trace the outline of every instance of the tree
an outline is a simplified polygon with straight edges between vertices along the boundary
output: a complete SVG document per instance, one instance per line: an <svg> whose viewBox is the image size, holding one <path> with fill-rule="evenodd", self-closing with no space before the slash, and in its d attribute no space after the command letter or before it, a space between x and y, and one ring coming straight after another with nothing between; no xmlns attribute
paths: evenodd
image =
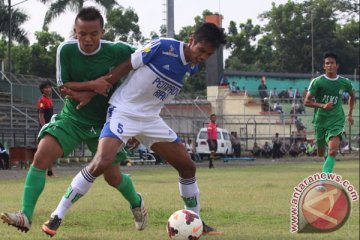
<svg viewBox="0 0 360 240"><path fill-rule="evenodd" d="M137 42L143 39L138 23L138 16L135 11L131 8L125 9L120 6L107 12L106 18L107 22L105 26L106 32L104 38L112 41L119 40L131 43Z"/></svg>
<svg viewBox="0 0 360 240"><path fill-rule="evenodd" d="M27 21L29 17L25 13L18 9L11 8L11 35L12 39L18 42L25 43L29 43L29 41L26 35L26 31L22 28L20 27L23 23ZM8 36L9 30L9 23L10 17L9 19L8 5L5 5L4 0L0 0L0 35L3 36Z"/></svg>
<svg viewBox="0 0 360 240"><path fill-rule="evenodd" d="M43 26L45 27L55 18L61 14L64 13L67 8L69 8L73 11L77 12L82 8L85 1L83 0L41 0L39 1L45 4L47 3L51 3L49 10L46 13ZM112 9L116 4L117 6L116 0L92 0L96 3L103 7L108 11Z"/></svg>
<svg viewBox="0 0 360 240"><path fill-rule="evenodd" d="M255 65L257 57L257 48L255 44L257 37L260 33L260 26L258 25L253 26L251 18L250 20L249 18L245 24L239 24L240 32L238 30L234 21L230 22L228 30L228 42L226 46L231 51L231 55L226 61L226 65L228 69L236 70L251 71L257 70Z"/></svg>
<svg viewBox="0 0 360 240"><path fill-rule="evenodd" d="M58 45L65 40L60 35L54 32L48 32L47 27L42 31L35 32L37 42L30 46L23 44L18 45L13 48L14 70L15 73L26 74L34 75L44 77L55 77L56 69L56 53Z"/></svg>

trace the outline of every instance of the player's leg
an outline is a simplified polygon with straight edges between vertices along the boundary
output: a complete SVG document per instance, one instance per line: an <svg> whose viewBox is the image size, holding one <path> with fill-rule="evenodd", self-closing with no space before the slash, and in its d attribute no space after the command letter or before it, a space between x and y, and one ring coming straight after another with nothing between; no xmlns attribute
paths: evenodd
<svg viewBox="0 0 360 240"><path fill-rule="evenodd" d="M74 203L87 193L90 188L97 177L104 173L106 169L110 168L112 162L115 157L118 150L122 143L119 139L109 137L105 137L100 139L97 151L93 159L88 166L82 169L73 179L68 189L55 210L51 215L50 219L42 225L43 232L51 236L55 236L56 232L67 212L71 207Z"/></svg>
<svg viewBox="0 0 360 240"><path fill-rule="evenodd" d="M8 212L1 213L1 218L5 222L13 226L18 228L19 230L27 232L30 228L34 211L37 201L43 190L45 185L46 177L46 170L51 162L55 160L62 155L62 151L57 141L51 135L47 135L42 139L41 139L34 157L32 165L30 167L26 177L23 193L22 210L16 213ZM54 150L49 152L48 149Z"/></svg>
<svg viewBox="0 0 360 240"><path fill-rule="evenodd" d="M328 173L333 172L333 170L335 163L335 158L340 145L341 137L339 136L334 136L329 139L328 146L328 153L325 161L323 165L322 172Z"/></svg>
<svg viewBox="0 0 360 240"><path fill-rule="evenodd" d="M130 208L133 214L135 222L135 227L139 230L145 229L147 222L147 210L145 206L144 200L141 194L136 192L131 179L129 175L120 172L120 166L118 162L114 161L116 164L111 167L104 172L104 177L108 184L113 187L117 189L130 204Z"/></svg>

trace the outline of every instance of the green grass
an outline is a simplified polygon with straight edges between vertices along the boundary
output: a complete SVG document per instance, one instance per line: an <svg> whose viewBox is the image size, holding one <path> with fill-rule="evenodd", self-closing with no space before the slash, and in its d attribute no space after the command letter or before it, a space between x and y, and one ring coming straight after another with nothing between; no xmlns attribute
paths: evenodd
<svg viewBox="0 0 360 240"><path fill-rule="evenodd" d="M203 240L210 239L229 239L233 240L250 239L272 239L276 240L289 239L359 239L359 201L353 202L353 212L345 225L337 231L326 234L292 234L289 229L290 201L294 187L298 185L301 180L319 170L321 163L311 161L304 163L271 163L267 165L251 166L235 166L212 169L199 168L197 176L201 192L202 218L208 223L224 231L226 235L219 237L202 237ZM183 204L179 196L177 182L177 174L172 168L162 167L145 167L139 170L131 170L131 175L137 190L144 195L149 214L149 224L145 231L139 232L135 230L133 221L127 204L122 198L117 191L107 186L103 179L98 179L87 195L76 203L66 217L55 239L62 240L114 239L145 240L156 240L167 239L165 228L167 219L174 211L182 208ZM40 227L57 204L72 178L71 176L48 179L46 187L38 203L33 221L32 229L26 234L19 232L16 229L0 223L0 239L22 240L27 239L50 239L41 232ZM18 210L21 204L23 183L24 179L15 180L0 180L0 211ZM359 193L359 160L350 161L337 161L336 172L351 182Z"/></svg>

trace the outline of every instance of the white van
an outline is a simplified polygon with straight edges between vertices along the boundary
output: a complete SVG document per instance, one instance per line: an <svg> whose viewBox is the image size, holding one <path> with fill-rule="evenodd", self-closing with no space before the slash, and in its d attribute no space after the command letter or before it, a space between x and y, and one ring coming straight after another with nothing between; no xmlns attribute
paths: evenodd
<svg viewBox="0 0 360 240"><path fill-rule="evenodd" d="M233 152L232 146L231 144L229 132L225 129L219 128L217 128L217 138L218 146L217 150L216 155L225 156L225 157L231 155ZM203 160L204 157L210 157L210 153L207 141L207 128L201 128L198 134L197 133L196 144L196 151L200 156Z"/></svg>

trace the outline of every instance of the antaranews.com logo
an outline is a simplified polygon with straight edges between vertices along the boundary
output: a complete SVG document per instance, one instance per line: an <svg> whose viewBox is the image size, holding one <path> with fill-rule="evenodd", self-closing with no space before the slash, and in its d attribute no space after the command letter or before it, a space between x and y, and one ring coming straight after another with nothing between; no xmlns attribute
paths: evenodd
<svg viewBox="0 0 360 240"><path fill-rule="evenodd" d="M335 173L316 173L304 179L295 188L291 199L290 222L290 231L293 233L304 233L327 232L331 232L341 228L349 217L351 212L351 202L360 199L357 192L351 183Z"/></svg>

